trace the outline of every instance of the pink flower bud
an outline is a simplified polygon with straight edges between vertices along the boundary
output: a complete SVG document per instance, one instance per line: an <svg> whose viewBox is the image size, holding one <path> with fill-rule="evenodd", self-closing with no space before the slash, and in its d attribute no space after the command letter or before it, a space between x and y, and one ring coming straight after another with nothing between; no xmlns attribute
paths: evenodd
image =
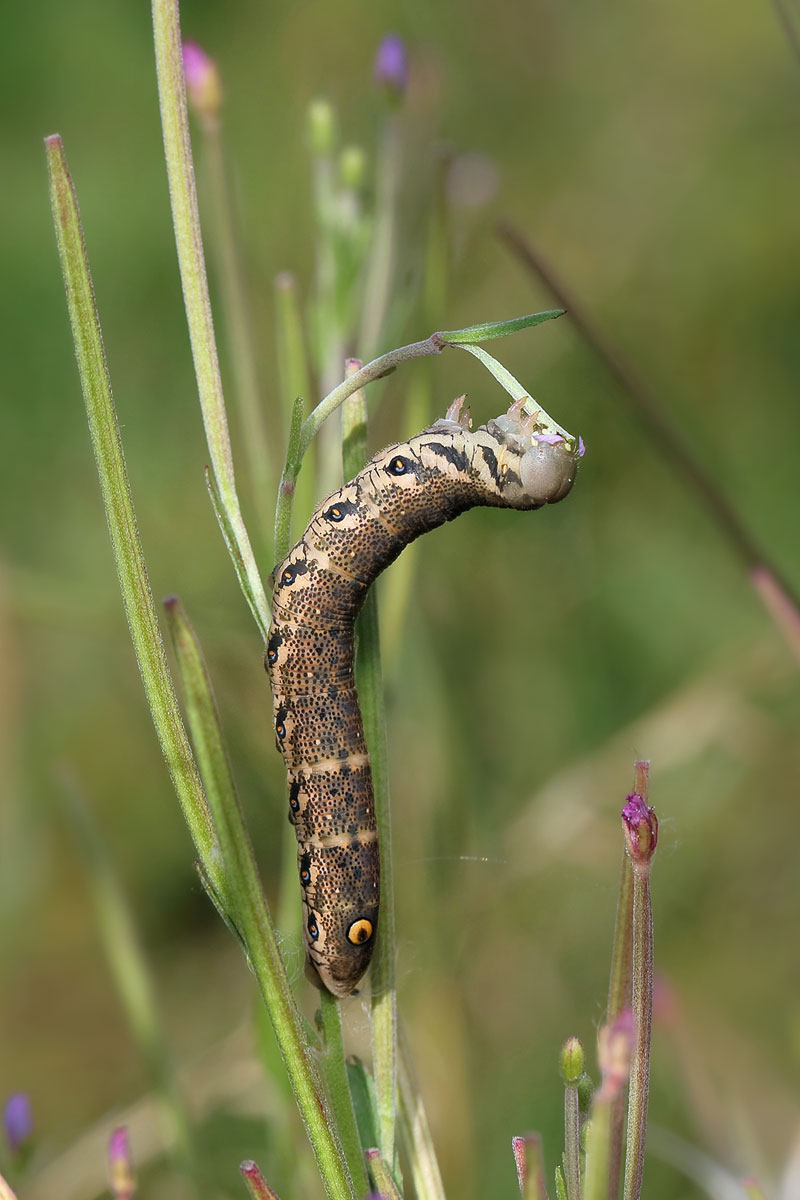
<svg viewBox="0 0 800 1200"><path fill-rule="evenodd" d="M625 834L627 850L634 867L648 867L656 848L658 836L658 822L654 809L648 806L642 796L636 792L627 797L622 813L623 829Z"/></svg>
<svg viewBox="0 0 800 1200"><path fill-rule="evenodd" d="M112 1134L109 1142L108 1159L109 1183L112 1194L116 1200L130 1200L135 1191L136 1183L133 1167L127 1127L118 1127Z"/></svg>
<svg viewBox="0 0 800 1200"><path fill-rule="evenodd" d="M217 65L196 42L183 42L182 48L184 72L189 103L198 118L208 120L216 118L221 107L222 97L221 81Z"/></svg>

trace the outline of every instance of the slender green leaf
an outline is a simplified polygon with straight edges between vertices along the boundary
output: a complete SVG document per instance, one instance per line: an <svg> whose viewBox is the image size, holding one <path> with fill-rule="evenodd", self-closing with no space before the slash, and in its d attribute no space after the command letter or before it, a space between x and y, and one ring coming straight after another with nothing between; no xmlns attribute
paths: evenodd
<svg viewBox="0 0 800 1200"><path fill-rule="evenodd" d="M182 809L203 866L216 894L225 902L227 888L221 868L221 856L210 813L180 713L169 672L139 538L112 395L76 199L60 138L56 135L46 140L52 208L83 394L117 571L136 657L155 726Z"/></svg>
<svg viewBox="0 0 800 1200"><path fill-rule="evenodd" d="M562 316L566 310L562 309L552 309L503 321L479 324L452 331L442 331L439 335L444 342L462 345L500 338Z"/></svg>
<svg viewBox="0 0 800 1200"><path fill-rule="evenodd" d="M373 1081L364 1064L359 1058L352 1056L347 1059L346 1064L351 1095L362 1146L374 1146L378 1139L378 1115Z"/></svg>

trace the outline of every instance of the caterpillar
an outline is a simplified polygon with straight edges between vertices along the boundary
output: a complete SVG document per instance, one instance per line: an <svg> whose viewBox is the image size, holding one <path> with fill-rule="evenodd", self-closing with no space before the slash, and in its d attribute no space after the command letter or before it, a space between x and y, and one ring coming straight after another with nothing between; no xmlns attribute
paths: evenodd
<svg viewBox="0 0 800 1200"><path fill-rule="evenodd" d="M273 694L275 741L287 767L290 819L296 829L308 977L340 998L351 994L370 962L378 928L380 866L370 766L353 674L355 620L371 584L412 540L477 505L531 510L564 498L575 480L579 450L559 435L541 432L535 416L524 417L521 402L473 432L461 397L449 408L445 417L406 442L394 444L376 454L356 477L326 498L314 511L302 537L273 572L273 606L265 659Z"/></svg>

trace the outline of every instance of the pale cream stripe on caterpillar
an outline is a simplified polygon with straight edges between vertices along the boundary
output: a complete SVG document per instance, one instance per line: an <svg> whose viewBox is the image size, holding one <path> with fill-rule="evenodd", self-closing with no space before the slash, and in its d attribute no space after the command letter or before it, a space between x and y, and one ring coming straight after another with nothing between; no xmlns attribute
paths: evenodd
<svg viewBox="0 0 800 1200"><path fill-rule="evenodd" d="M531 510L562 499L572 487L577 467L577 449L565 442L543 437L532 418L523 418L518 403L506 414L471 432L459 399L443 418L414 438L380 451L357 476L317 506L301 539L275 569L272 623L268 637L266 662L273 692L276 741L287 767L291 821L295 824L309 977L341 998L351 993L369 964L378 927L380 869L370 767L353 676L353 623L372 582L414 538L478 505Z"/></svg>

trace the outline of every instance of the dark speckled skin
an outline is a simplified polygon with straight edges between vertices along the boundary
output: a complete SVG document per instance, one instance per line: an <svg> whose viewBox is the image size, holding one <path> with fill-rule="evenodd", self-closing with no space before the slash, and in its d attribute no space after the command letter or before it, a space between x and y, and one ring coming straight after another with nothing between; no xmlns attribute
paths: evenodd
<svg viewBox="0 0 800 1200"><path fill-rule="evenodd" d="M440 420L415 438L380 451L353 480L324 500L314 512L303 536L274 572L273 616L267 644L267 666L273 691L276 740L287 766L291 819L296 829L307 954L313 978L338 996L350 995L370 962L378 926L380 868L370 768L353 676L353 625L369 586L411 541L475 505L532 509L567 495L575 475L575 455L563 445L533 445L530 434L503 417L473 432L450 420ZM523 488L521 462L525 451L543 465L547 479L543 488Z"/></svg>

